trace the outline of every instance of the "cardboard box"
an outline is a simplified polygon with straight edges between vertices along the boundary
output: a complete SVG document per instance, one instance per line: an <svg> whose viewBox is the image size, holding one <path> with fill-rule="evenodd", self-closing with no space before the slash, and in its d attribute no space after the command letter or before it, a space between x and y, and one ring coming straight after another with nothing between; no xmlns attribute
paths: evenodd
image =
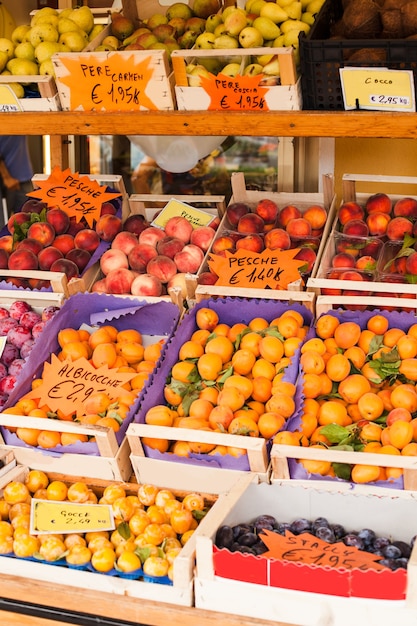
<svg viewBox="0 0 417 626"><path fill-rule="evenodd" d="M37 584L50 583L58 583L62 588L73 587L84 590L87 595L90 589L110 594L119 602L123 603L123 596L185 606L192 606L194 601L193 584L193 577L195 565L196 541L198 535L205 533L212 523L211 519L216 516L216 503L218 495L214 486L209 492L203 494L206 506L210 508L190 539L175 559L172 584L161 584L119 576L113 571L109 574L102 574L92 571L45 563L35 559L28 559L0 556L0 565L3 573L22 578L26 584L32 580L36 580ZM79 475L54 473L47 470L50 480L61 480L68 485L74 482L85 482L100 497L106 486L118 483L113 480L103 480L102 476L89 478ZM29 469L39 469L36 465L26 466L18 465L3 476L0 475L0 494L10 481L24 481ZM122 483L127 495L137 495L138 485L127 481ZM181 500L188 493L179 485L172 493Z"/></svg>
<svg viewBox="0 0 417 626"><path fill-rule="evenodd" d="M293 51L292 47L288 48L241 48L230 50L173 50L171 57L175 79L175 92L178 110L249 110L263 112L270 110L298 110L302 108L301 87L296 71ZM190 86L188 81L187 64L197 65L208 61L217 62L220 68L231 62L241 64L240 77L236 80L228 77L225 81L224 77L212 80L212 92L208 92L203 86ZM268 77L265 73L246 81L243 77L245 66L255 62L256 56L269 54L278 58L280 77ZM242 86L246 87L245 94L238 90Z"/></svg>
<svg viewBox="0 0 417 626"><path fill-rule="evenodd" d="M162 362L155 375L153 384L148 387L134 420L129 426L127 435L132 452L131 461L138 482L145 482L152 478L173 485L179 481L191 490L208 485L214 480L219 480L224 486L229 487L238 475L249 472L257 480L268 480L269 464L268 442L262 438L211 431L172 427L152 426L145 423L146 412L155 405L166 404L164 396L164 385L173 365L177 362L180 346L188 340L196 329L196 312L205 306L217 311L220 322L232 325L238 322L248 323L252 318L260 316L271 321L289 307L287 302L253 299L222 298L202 301L187 311L169 343ZM231 446L245 449L247 453L239 457L224 455L193 454L191 458L186 458L167 452L163 453L149 447L143 441L144 437L176 441L181 440ZM291 307L301 313L307 325L311 325L312 313L300 303L292 303ZM284 379L295 383L298 371L296 363L287 368L284 374Z"/></svg>
<svg viewBox="0 0 417 626"><path fill-rule="evenodd" d="M276 193L264 191L255 191L246 189L244 174L239 172L231 174L232 194L229 204L236 202L243 202L254 208L261 199L269 199L275 202L280 209L289 204L295 204L303 213L310 205L317 204L325 207L328 213L328 218L321 237L313 242L317 245L316 258L310 275L315 275L318 268L323 250L335 218L335 200L332 177L324 175L323 182L323 193L299 193L293 194L285 192ZM229 286L204 285L198 284L195 290L196 300L198 301L203 297L218 295L242 295L237 288ZM223 231L231 230L232 228L225 215L217 230L217 237L221 236ZM298 281L289 284L287 288L290 292L302 292L304 288L300 277ZM271 298L275 297L275 290L267 289L260 289L255 297ZM209 270L208 264L205 262L196 278L197 284L201 273ZM208 252L210 256L213 243Z"/></svg>
<svg viewBox="0 0 417 626"><path fill-rule="evenodd" d="M42 76L36 75L20 76L4 75L0 77L0 86L15 83L21 84L24 83L31 86L26 88L26 96L22 98L16 98L11 90L11 95L10 104L2 103L1 112L28 111L57 111L61 110L61 105L55 80L52 76Z"/></svg>
<svg viewBox="0 0 417 626"><path fill-rule="evenodd" d="M130 450L125 435L129 423L138 409L144 390L142 390L116 434L111 428L87 425L83 426L75 422L13 415L6 413L0 413L0 421L2 437L1 444L3 448L12 449L19 463L33 465L40 469L71 474L76 462L79 473L89 477L99 476L105 479L127 480L132 471L129 459ZM138 299L127 301L111 295L101 294L76 294L65 302L58 314L52 319L48 327L48 334L37 350L30 353L19 385L10 396L5 408L12 406L25 394L30 391L32 380L41 376L45 362L49 362L52 353L57 353L59 349L57 338L59 330L66 328L79 328L83 323L92 326L109 323L120 329L137 328L145 338L159 340L160 337L168 339L173 332L180 315L178 307L168 302L149 304ZM95 441L91 441L52 448L47 450L27 445L6 427L24 427L61 432L78 433L95 437ZM152 372L146 384L153 384ZM81 392L85 389L85 385L78 384ZM76 387L74 378L74 392Z"/></svg>

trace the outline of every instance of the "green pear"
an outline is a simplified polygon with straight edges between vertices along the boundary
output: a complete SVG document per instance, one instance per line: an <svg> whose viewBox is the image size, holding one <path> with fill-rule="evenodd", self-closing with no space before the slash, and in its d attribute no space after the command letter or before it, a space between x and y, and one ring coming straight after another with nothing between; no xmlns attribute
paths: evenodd
<svg viewBox="0 0 417 626"><path fill-rule="evenodd" d="M277 55L274 55L273 59L270 62L263 66L263 72L265 75L272 76L279 76L280 74L280 70L279 63Z"/></svg>
<svg viewBox="0 0 417 626"><path fill-rule="evenodd" d="M168 19L166 15L161 13L155 13L146 20L146 26L151 30L152 30L157 26L161 24L166 24L168 23Z"/></svg>
<svg viewBox="0 0 417 626"><path fill-rule="evenodd" d="M7 52L3 51L0 51L0 72L4 72L3 71L6 67L7 63L9 59Z"/></svg>
<svg viewBox="0 0 417 626"><path fill-rule="evenodd" d="M305 9L305 11L313 13L314 15L318 13L322 7L324 3L324 0L311 0L307 5Z"/></svg>
<svg viewBox="0 0 417 626"><path fill-rule="evenodd" d="M108 35L102 40L101 44L106 46L106 45L110 46L113 50L117 50L119 47L119 41L116 37L112 35Z"/></svg>
<svg viewBox="0 0 417 626"><path fill-rule="evenodd" d="M289 18L296 20L300 20L301 19L302 11L302 7L301 2L297 1L295 1L285 7L285 11L287 12Z"/></svg>
<svg viewBox="0 0 417 626"><path fill-rule="evenodd" d="M59 43L63 43L70 48L71 52L80 52L85 48L86 44L86 38L78 31L69 31L62 34L59 39Z"/></svg>
<svg viewBox="0 0 417 626"><path fill-rule="evenodd" d="M88 36L88 40L91 41L96 37L104 30L105 26L104 24L95 24Z"/></svg>
<svg viewBox="0 0 417 626"><path fill-rule="evenodd" d="M32 16L30 25L33 26L40 20L45 16L57 16L59 12L55 9L51 7L46 6L36 11L33 16Z"/></svg>
<svg viewBox="0 0 417 626"><path fill-rule="evenodd" d="M241 31L247 26L247 19L246 12L241 9L233 7L233 10L229 12L227 16L223 21L227 34L234 36L238 36Z"/></svg>
<svg viewBox="0 0 417 626"><path fill-rule="evenodd" d="M34 51L36 60L40 64L46 60L52 57L52 55L61 52L61 44L57 42L41 42L36 47Z"/></svg>
<svg viewBox="0 0 417 626"><path fill-rule="evenodd" d="M220 73L233 78L241 73L240 68L241 70L241 65L238 63L228 63L221 69Z"/></svg>
<svg viewBox="0 0 417 626"><path fill-rule="evenodd" d="M60 10L59 15L60 18L64 18L69 17L73 9L70 7L62 10Z"/></svg>
<svg viewBox="0 0 417 626"><path fill-rule="evenodd" d="M244 48L249 48L262 47L264 42L263 36L260 31L252 26L244 27L239 36L239 41L240 45Z"/></svg>
<svg viewBox="0 0 417 626"><path fill-rule="evenodd" d="M141 27L137 29L131 34L131 35L123 40L123 46L127 46L131 44L136 41L137 38L144 33L151 33L151 31L146 27Z"/></svg>
<svg viewBox="0 0 417 626"><path fill-rule="evenodd" d="M35 53L35 49L30 42L22 42L17 44L14 51L14 56L18 58L29 59L27 60L35 61L36 59Z"/></svg>
<svg viewBox="0 0 417 626"><path fill-rule="evenodd" d="M36 62L25 59L21 59L14 57L8 61L7 65L7 69L11 72L11 74L16 76L35 75L39 75L39 67Z"/></svg>
<svg viewBox="0 0 417 626"><path fill-rule="evenodd" d="M221 35L227 34L227 30L225 24L222 22L216 26L213 32L214 32L215 37L217 37Z"/></svg>
<svg viewBox="0 0 417 626"><path fill-rule="evenodd" d="M24 41L27 34L30 30L31 29L30 25L26 24L21 24L14 29L11 35L11 40L16 44L20 43Z"/></svg>
<svg viewBox="0 0 417 626"><path fill-rule="evenodd" d="M280 7L285 9L285 7L292 3L295 0L276 0L276 2Z"/></svg>
<svg viewBox="0 0 417 626"><path fill-rule="evenodd" d="M14 55L15 44L9 39L4 37L0 37L0 51L5 51L8 55L8 59L11 59Z"/></svg>
<svg viewBox="0 0 417 626"><path fill-rule="evenodd" d="M63 34L65 32L81 30L75 22L69 18L62 18L62 17L58 20L57 29L59 34Z"/></svg>
<svg viewBox="0 0 417 626"><path fill-rule="evenodd" d="M59 38L59 34L56 28L50 24L46 23L37 24L31 28L31 30L28 34L28 38L30 42L35 49L40 42L44 41L57 42Z"/></svg>
<svg viewBox="0 0 417 626"><path fill-rule="evenodd" d="M197 64L192 67L189 72L187 68L187 72L188 84L192 87L201 86L201 77L205 77L207 78L211 75L203 65ZM190 65L186 67L190 69Z"/></svg>
<svg viewBox="0 0 417 626"><path fill-rule="evenodd" d="M285 10L276 4L268 2L265 6L261 8L260 12L260 16L269 19L275 23L275 24L279 24L283 22L288 19L288 15Z"/></svg>
<svg viewBox="0 0 417 626"><path fill-rule="evenodd" d="M214 49L234 49L239 47L239 42L236 38L226 34L224 34L215 38L214 45Z"/></svg>
<svg viewBox="0 0 417 626"><path fill-rule="evenodd" d="M41 17L36 21L36 24L48 23L50 24L56 28L59 20L59 16L57 15L45 15Z"/></svg>
<svg viewBox="0 0 417 626"><path fill-rule="evenodd" d="M284 37L283 44L284 42L284 47L293 47L294 49L298 49L299 47L299 35L301 31L299 30L294 29L289 31L283 35Z"/></svg>
<svg viewBox="0 0 417 626"><path fill-rule="evenodd" d="M258 75L263 73L263 67L261 64L257 63L250 63L250 64L246 66L243 72L244 77L245 76L253 76Z"/></svg>
<svg viewBox="0 0 417 626"><path fill-rule="evenodd" d="M39 67L39 74L42 75L46 75L55 77L55 68L53 63L51 59L47 59L41 63Z"/></svg>
<svg viewBox="0 0 417 626"><path fill-rule="evenodd" d="M250 7L250 11L249 11L251 14L260 15L261 10L266 4L270 4L265 0L255 0L251 3Z"/></svg>
<svg viewBox="0 0 417 626"><path fill-rule="evenodd" d="M166 16L169 22L172 18L176 18L178 17L182 18L186 20L193 16L193 12L191 8L186 4L182 2L176 2L169 6L166 11Z"/></svg>
<svg viewBox="0 0 417 626"><path fill-rule="evenodd" d="M124 41L132 35L135 29L132 21L124 16L116 12L112 12L111 15L110 34L116 36L120 41Z"/></svg>
<svg viewBox="0 0 417 626"><path fill-rule="evenodd" d="M77 8L73 9L69 16L82 30L88 34L90 33L94 25L94 18L93 14L91 10L88 6L84 5Z"/></svg>
<svg viewBox="0 0 417 626"><path fill-rule="evenodd" d="M216 74L220 71L221 67L221 63L219 59L214 57L202 57L199 59L199 63L205 67L210 73L215 74Z"/></svg>
<svg viewBox="0 0 417 626"><path fill-rule="evenodd" d="M285 34L292 30L299 31L304 31L307 35L310 30L310 26L304 22L297 20L289 19L280 25L281 33Z"/></svg>
<svg viewBox="0 0 417 626"><path fill-rule="evenodd" d="M261 34L264 40L272 40L280 35L280 30L279 26L270 19L266 17L258 16L254 21L252 27L258 30Z"/></svg>
<svg viewBox="0 0 417 626"><path fill-rule="evenodd" d="M215 36L214 33L209 32L205 31L207 32L202 33L196 38L194 46L197 49L213 49L214 47Z"/></svg>
<svg viewBox="0 0 417 626"><path fill-rule="evenodd" d="M211 15L206 19L205 30L208 32L214 32L215 28L220 24L223 23L222 19L220 14L216 13Z"/></svg>

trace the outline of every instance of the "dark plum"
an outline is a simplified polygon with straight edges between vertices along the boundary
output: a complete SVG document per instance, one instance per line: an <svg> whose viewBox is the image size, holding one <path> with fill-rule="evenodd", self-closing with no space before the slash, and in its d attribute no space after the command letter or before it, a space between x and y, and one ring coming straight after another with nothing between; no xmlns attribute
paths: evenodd
<svg viewBox="0 0 417 626"><path fill-rule="evenodd" d="M234 539L236 539L243 534L249 532L251 532L253 528L250 524L238 524L240 525L236 525L232 528L233 532Z"/></svg>
<svg viewBox="0 0 417 626"><path fill-rule="evenodd" d="M277 522L276 518L272 516L267 514L265 514L258 516L254 521L253 526L260 526L258 525L262 523L271 526L276 528Z"/></svg>
<svg viewBox="0 0 417 626"><path fill-rule="evenodd" d="M290 531L294 534L301 534L301 533L310 531L311 527L311 525L310 521L305 518L298 518L292 522L290 526Z"/></svg>
<svg viewBox="0 0 417 626"><path fill-rule="evenodd" d="M340 524L331 524L331 529L332 529L336 539L341 539L346 533L346 531L344 527Z"/></svg>
<svg viewBox="0 0 417 626"><path fill-rule="evenodd" d="M406 558L407 559L410 557L411 553L411 548L410 544L407 543L402 541L394 541L393 540L392 545L397 547L399 548L401 552L401 556Z"/></svg>
<svg viewBox="0 0 417 626"><path fill-rule="evenodd" d="M252 550L258 555L264 554L268 549L266 545L262 542L260 541L258 542L252 546Z"/></svg>
<svg viewBox="0 0 417 626"><path fill-rule="evenodd" d="M386 537L381 536L376 538L372 544L375 551L378 550L382 550L383 548L391 543L389 539Z"/></svg>
<svg viewBox="0 0 417 626"><path fill-rule="evenodd" d="M329 527L325 526L321 526L317 528L315 532L315 536L320 539L329 543L334 543L336 540L333 530Z"/></svg>
<svg viewBox="0 0 417 626"><path fill-rule="evenodd" d="M323 517L319 517L314 520L311 525L311 529L314 531L316 529L320 527L329 527L329 523L327 519Z"/></svg>
<svg viewBox="0 0 417 626"><path fill-rule="evenodd" d="M233 529L229 526L225 525L220 527L217 531L215 541L216 546L220 548L230 548L234 541Z"/></svg>
<svg viewBox="0 0 417 626"><path fill-rule="evenodd" d="M282 522L284 523L279 523L278 526L277 530L279 534L285 535L285 533L287 530L291 530L291 524L286 522Z"/></svg>
<svg viewBox="0 0 417 626"><path fill-rule="evenodd" d="M360 537L363 541L366 547L367 546L372 545L376 537L376 535L374 531L370 529L366 528L363 529L361 529L358 533L358 537Z"/></svg>
<svg viewBox="0 0 417 626"><path fill-rule="evenodd" d="M251 547L252 546L256 543L258 542L258 538L257 534L250 532L246 532L238 537L238 543L242 546L247 546Z"/></svg>
<svg viewBox="0 0 417 626"><path fill-rule="evenodd" d="M400 548L392 544L389 545L382 548L382 552L384 557L390 559L397 559L403 556L402 555Z"/></svg>
<svg viewBox="0 0 417 626"><path fill-rule="evenodd" d="M342 539L343 543L348 546L355 547L358 549L363 550L364 548L364 543L362 539L356 534L352 533L347 533Z"/></svg>

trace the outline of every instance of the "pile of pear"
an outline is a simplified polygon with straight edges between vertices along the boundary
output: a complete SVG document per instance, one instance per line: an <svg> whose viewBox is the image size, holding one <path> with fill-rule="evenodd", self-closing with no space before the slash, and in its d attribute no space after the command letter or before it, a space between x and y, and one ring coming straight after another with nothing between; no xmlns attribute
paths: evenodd
<svg viewBox="0 0 417 626"><path fill-rule="evenodd" d="M10 39L6 38L0 38L0 75L18 76L55 75L54 67L51 58L54 54L64 52L81 52L102 30L105 26L101 24L94 24L94 17L90 7L82 6L78 8L59 11L50 7L45 7L35 12L28 23L19 25L12 31ZM24 86L19 82L8 83L18 97L24 97Z"/></svg>

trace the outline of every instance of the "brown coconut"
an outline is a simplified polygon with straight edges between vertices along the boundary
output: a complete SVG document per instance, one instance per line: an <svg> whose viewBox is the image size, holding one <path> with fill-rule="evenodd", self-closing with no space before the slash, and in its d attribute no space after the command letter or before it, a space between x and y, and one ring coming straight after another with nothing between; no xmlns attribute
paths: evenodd
<svg viewBox="0 0 417 626"><path fill-rule="evenodd" d="M380 9L377 3L373 0L358 0L349 4L346 8L343 15L344 33L347 39L370 39L379 37L382 28L380 16Z"/></svg>
<svg viewBox="0 0 417 626"><path fill-rule="evenodd" d="M385 7L381 12L382 32L380 37L388 39L393 39L404 38L404 32L402 16L400 8L386 10Z"/></svg>
<svg viewBox="0 0 417 626"><path fill-rule="evenodd" d="M385 0L382 6L383 11L384 10L399 9L409 1L410 0Z"/></svg>
<svg viewBox="0 0 417 626"><path fill-rule="evenodd" d="M372 66L376 64L382 64L386 62L386 53L384 49L379 49L364 48L357 50L350 55L348 60L348 64L352 64L356 63L361 64L368 63Z"/></svg>
<svg viewBox="0 0 417 626"><path fill-rule="evenodd" d="M402 22L404 34L405 37L409 37L409 36L417 33L417 0L412 0L401 7Z"/></svg>

